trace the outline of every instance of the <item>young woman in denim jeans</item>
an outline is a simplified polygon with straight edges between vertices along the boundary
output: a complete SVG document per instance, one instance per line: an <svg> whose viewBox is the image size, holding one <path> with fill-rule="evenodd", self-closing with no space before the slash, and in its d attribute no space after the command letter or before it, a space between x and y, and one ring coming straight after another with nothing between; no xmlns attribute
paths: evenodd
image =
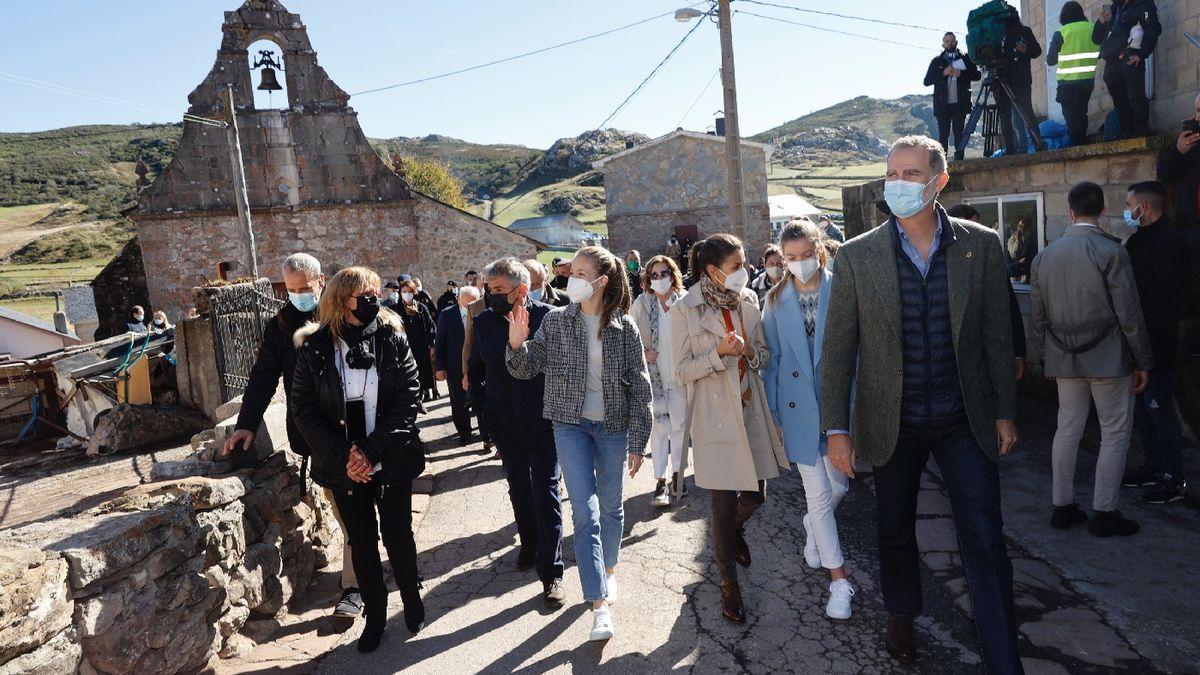
<svg viewBox="0 0 1200 675"><path fill-rule="evenodd" d="M512 376L526 380L545 372L544 417L552 421L558 458L571 496L575 551L585 600L594 608L590 640L607 640L615 634L610 608L617 596L616 568L623 527L622 480L627 456L630 477L640 469L651 430L651 385L639 333L628 313L632 296L622 263L600 246L579 249L571 265L571 276L565 292L573 304L546 314L535 336L529 338L528 311L521 305L511 311L507 366Z"/></svg>

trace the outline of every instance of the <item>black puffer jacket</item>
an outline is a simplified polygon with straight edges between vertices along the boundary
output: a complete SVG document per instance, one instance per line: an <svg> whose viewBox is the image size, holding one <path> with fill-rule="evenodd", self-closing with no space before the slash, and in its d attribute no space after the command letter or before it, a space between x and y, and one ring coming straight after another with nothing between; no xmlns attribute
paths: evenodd
<svg viewBox="0 0 1200 675"><path fill-rule="evenodd" d="M295 344L298 350L290 400L290 407L300 430L311 449L312 477L321 486L336 490L351 490L357 485L347 476L346 467L352 442L346 436L344 392L335 359L335 347L329 328L310 323L295 333ZM387 485L417 477L424 470L425 458L415 421L420 399L420 386L416 365L399 317L387 310L381 310L375 344L379 383L375 426L368 438L357 440L358 447L372 463L382 463L382 468L372 479Z"/></svg>
<svg viewBox="0 0 1200 675"><path fill-rule="evenodd" d="M293 342L293 335L311 319L313 312L302 312L288 302L265 327L263 338L256 360L252 367L235 428L257 433L263 417L276 391L281 375L284 381L285 395L290 397L293 373L296 361L296 352ZM308 447L299 431L289 405L286 417L288 442L293 452L305 456L309 455Z"/></svg>

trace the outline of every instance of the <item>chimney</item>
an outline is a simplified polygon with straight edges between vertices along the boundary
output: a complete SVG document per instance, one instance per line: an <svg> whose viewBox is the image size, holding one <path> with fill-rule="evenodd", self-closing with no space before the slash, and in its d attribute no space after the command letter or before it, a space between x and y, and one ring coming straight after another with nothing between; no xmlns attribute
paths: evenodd
<svg viewBox="0 0 1200 675"><path fill-rule="evenodd" d="M56 311L53 316L53 321L56 332L68 335L70 334L66 313L62 311Z"/></svg>
<svg viewBox="0 0 1200 675"><path fill-rule="evenodd" d="M715 123L716 135L720 137L725 137L725 119L723 115L715 118Z"/></svg>

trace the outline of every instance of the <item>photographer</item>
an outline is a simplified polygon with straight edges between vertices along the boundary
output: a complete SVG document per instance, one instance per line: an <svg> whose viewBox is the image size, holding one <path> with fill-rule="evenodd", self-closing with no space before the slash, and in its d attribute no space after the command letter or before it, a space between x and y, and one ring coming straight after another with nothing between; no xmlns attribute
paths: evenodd
<svg viewBox="0 0 1200 675"><path fill-rule="evenodd" d="M1095 73L1098 61L1097 49L1098 43L1094 41L1092 24L1087 20L1081 5L1074 0L1070 0L1063 5L1060 14L1061 29L1053 35L1047 58L1047 65L1058 66L1056 77L1058 85L1056 99L1061 105L1071 144L1076 146L1085 144L1088 130L1088 103L1093 92Z"/></svg>
<svg viewBox="0 0 1200 675"><path fill-rule="evenodd" d="M996 88L997 108L1007 155L1025 154L1028 146L1027 133L1023 122L1018 119L1014 120L1017 108L1024 112L1027 119L1033 121L1031 61L1042 54L1042 49L1031 29L1022 24L1016 9L1011 7L1005 22L1005 34L1001 48L1001 60L996 74L1008 85L1015 99L1011 101L1003 88Z"/></svg>
<svg viewBox="0 0 1200 675"><path fill-rule="evenodd" d="M981 79L980 72L969 56L959 50L955 33L947 32L942 39L943 52L932 59L924 80L924 86L934 86L933 109L938 125L939 140L944 149L949 150L948 141L953 128L956 149L962 139L964 123L971 110L971 82ZM963 152L955 151L955 160L963 160Z"/></svg>
<svg viewBox="0 0 1200 675"><path fill-rule="evenodd" d="M1111 5L1103 7L1093 30L1093 41L1100 45L1100 55L1107 62L1103 78L1116 110L1123 136L1141 136L1149 133L1149 103L1145 90L1146 59L1152 54L1162 30L1154 0L1118 0Z"/></svg>

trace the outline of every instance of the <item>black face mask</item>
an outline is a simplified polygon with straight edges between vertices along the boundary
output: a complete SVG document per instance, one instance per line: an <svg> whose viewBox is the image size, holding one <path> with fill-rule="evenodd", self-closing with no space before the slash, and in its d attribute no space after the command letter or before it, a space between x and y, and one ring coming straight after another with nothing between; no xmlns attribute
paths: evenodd
<svg viewBox="0 0 1200 675"><path fill-rule="evenodd" d="M507 315L513 309L513 304L507 298L507 294L497 294L489 293L485 298L486 306L501 316Z"/></svg>
<svg viewBox="0 0 1200 675"><path fill-rule="evenodd" d="M356 306L352 313L354 317L364 325L372 323L378 315L380 308L379 300L377 296L371 295L364 295L358 297Z"/></svg>

